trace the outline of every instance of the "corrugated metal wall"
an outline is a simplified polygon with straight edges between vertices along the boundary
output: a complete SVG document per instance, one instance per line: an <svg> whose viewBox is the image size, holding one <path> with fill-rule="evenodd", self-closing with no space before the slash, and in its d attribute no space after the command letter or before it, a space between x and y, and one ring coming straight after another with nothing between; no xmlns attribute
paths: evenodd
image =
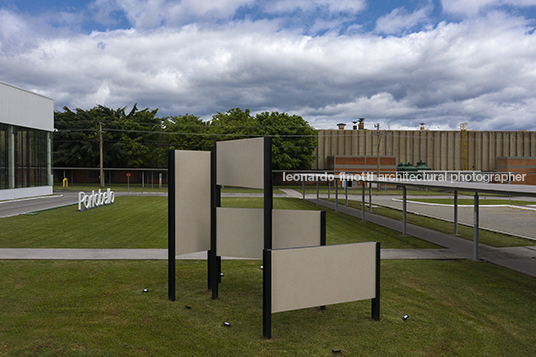
<svg viewBox="0 0 536 357"><path fill-rule="evenodd" d="M313 169L327 169L327 157L335 155L378 156L378 146L381 156L395 156L399 162L416 164L421 159L434 170L462 170L462 131L441 131L419 130L410 131L372 130L318 130L318 147L315 152L317 159L313 165ZM520 157L536 156L536 132L518 131L468 131L468 170L495 171L497 168L497 157L513 156Z"/></svg>

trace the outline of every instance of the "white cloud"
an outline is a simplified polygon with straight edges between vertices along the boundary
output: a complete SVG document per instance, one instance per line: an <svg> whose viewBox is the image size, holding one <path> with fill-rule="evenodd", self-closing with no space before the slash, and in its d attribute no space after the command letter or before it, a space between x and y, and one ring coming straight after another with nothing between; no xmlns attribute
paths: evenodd
<svg viewBox="0 0 536 357"><path fill-rule="evenodd" d="M265 11L271 13L286 13L298 10L307 11L313 11L317 9L322 9L332 13L342 13L346 12L351 13L358 13L365 9L367 1L363 0L300 0L291 1L285 0L267 0L263 2L262 6Z"/></svg>
<svg viewBox="0 0 536 357"><path fill-rule="evenodd" d="M266 13L282 15L284 18L289 16L289 12L300 11L307 13L318 11L322 12L324 16L338 16L342 14L355 14L361 12L366 6L366 0L298 0L294 1L280 0L190 0L173 1L161 0L93 0L89 6L94 15L95 21L108 26L117 22L117 11L122 12L134 28L155 28L163 24L178 26L190 23L195 23L200 19L210 19L214 20L229 19L242 7L246 8L256 6Z"/></svg>
<svg viewBox="0 0 536 357"><path fill-rule="evenodd" d="M177 24L190 23L197 19L205 17L219 19L225 19L233 15L239 7L251 4L256 0L187 0L177 1L155 0L93 0L90 7L95 13L95 19L104 24L113 23L114 19L113 15L114 11L122 11L133 27L140 28L154 28L159 26L164 23L169 24Z"/></svg>
<svg viewBox="0 0 536 357"><path fill-rule="evenodd" d="M521 7L536 6L536 0L473 0L469 1L465 0L441 0L443 10L448 13L459 14L467 16L477 16L481 11L493 9L495 7L505 5L516 7Z"/></svg>
<svg viewBox="0 0 536 357"><path fill-rule="evenodd" d="M388 14L379 18L376 23L375 32L387 34L395 34L401 31L407 30L419 24L428 22L428 18L433 9L433 5L431 3L410 13L403 7L394 9Z"/></svg>
<svg viewBox="0 0 536 357"><path fill-rule="evenodd" d="M32 19L4 11L0 13L0 80L26 88L37 88L41 93L54 98L57 109L63 106L89 108L99 104L115 108L139 103L139 107L160 108L160 115L180 115L188 112L208 118L217 111L225 111L233 107L250 108L253 112L275 110L299 114L318 127L333 127L335 120L348 121L362 116L391 128L408 126L417 127L419 120L431 126L457 128L460 122L469 121L471 129L488 128L536 129L533 115L536 111L536 37L526 20L496 12L457 23L441 23L437 27L398 37L385 37L363 34L339 36L333 33L314 37L280 29L273 21L241 22L213 28L191 25L174 28L159 27L153 30L133 29L93 33L89 35L58 32L42 32L32 25Z"/></svg>

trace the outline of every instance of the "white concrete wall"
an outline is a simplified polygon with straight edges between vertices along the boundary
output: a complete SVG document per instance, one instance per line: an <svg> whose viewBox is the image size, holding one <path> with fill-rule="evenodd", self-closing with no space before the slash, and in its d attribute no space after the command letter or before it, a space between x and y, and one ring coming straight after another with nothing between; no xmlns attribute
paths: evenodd
<svg viewBox="0 0 536 357"><path fill-rule="evenodd" d="M0 122L13 125L49 131L54 131L54 103L53 99L15 87L6 83L0 82Z"/></svg>

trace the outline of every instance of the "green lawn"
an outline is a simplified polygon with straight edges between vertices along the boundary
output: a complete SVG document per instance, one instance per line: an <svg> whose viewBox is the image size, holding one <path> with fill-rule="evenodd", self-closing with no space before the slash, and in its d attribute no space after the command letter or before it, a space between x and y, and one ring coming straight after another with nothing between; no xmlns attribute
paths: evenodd
<svg viewBox="0 0 536 357"><path fill-rule="evenodd" d="M218 300L212 300L206 289L206 261L177 261L177 302L167 301L167 263L163 261L0 261L2 276L0 280L0 355L11 356L333 356L332 349L341 349L341 356L536 356L536 335L533 330L536 319L536 279L489 264L466 261L382 261L381 321L377 322L370 320L370 301L361 301L328 306L324 311L312 308L273 314L272 341L262 338L262 272L259 261L222 261L223 276ZM410 315L406 323L401 317L406 314ZM232 327L223 327L223 322L230 322Z"/></svg>
<svg viewBox="0 0 536 357"><path fill-rule="evenodd" d="M1 219L2 227L0 234L0 247L7 248L167 248L167 197L153 196L117 196L114 204L84 211L78 212L76 205L40 212L36 215L23 215ZM434 245L411 237L405 237L398 233L371 223L361 221L346 215L328 210L327 217L327 244L335 244L368 241L380 241L383 248L438 248ZM285 198L274 198L274 209L323 209L314 204L297 199ZM225 198L221 199L223 206L262 208L263 198ZM31 230L26 229L31 226Z"/></svg>
<svg viewBox="0 0 536 357"><path fill-rule="evenodd" d="M36 215L22 215L0 219L2 227L0 231L0 247L8 248L167 248L167 197L159 196L117 196L113 204L79 212L76 205L69 206L40 212Z"/></svg>
<svg viewBox="0 0 536 357"><path fill-rule="evenodd" d="M341 356L536 356L536 335L533 331L536 318L536 279L488 263L467 261L387 260L381 261L381 322L370 320L370 301L359 301L328 306L326 310L312 308L273 314L272 341L262 338L262 273L260 261L222 261L223 276L217 301L206 289L206 261L177 261L177 302L167 301L167 261L0 261L0 355L11 356L332 356L332 349L341 349ZM119 196L113 205L80 212L73 206L45 211L33 216L20 216L1 219L0 247L123 248L165 248L167 240L167 197ZM345 215L327 210L327 244L379 240L384 248L428 248L429 244ZM297 199L276 199L273 204L275 209L321 209L314 204ZM222 198L222 205L229 207L262 207L262 198ZM409 314L408 322L401 319L404 314ZM232 327L224 327L222 322L230 322Z"/></svg>

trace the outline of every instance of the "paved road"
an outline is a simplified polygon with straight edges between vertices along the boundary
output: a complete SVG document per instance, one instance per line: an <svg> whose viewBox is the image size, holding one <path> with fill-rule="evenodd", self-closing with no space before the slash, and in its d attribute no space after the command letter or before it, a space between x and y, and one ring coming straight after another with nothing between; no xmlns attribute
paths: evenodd
<svg viewBox="0 0 536 357"><path fill-rule="evenodd" d="M78 205L78 192L68 191L58 191L53 194L54 195L5 201L0 201L0 218L9 217L24 214L71 205ZM141 195L168 195L164 192L128 192L116 191L114 196ZM84 191L89 195L90 191Z"/></svg>
<svg viewBox="0 0 536 357"><path fill-rule="evenodd" d="M77 204L78 197L78 193L67 191L63 193L57 193L50 196L46 196L6 201L0 201L0 218L8 217L32 212L55 208L73 204Z"/></svg>

